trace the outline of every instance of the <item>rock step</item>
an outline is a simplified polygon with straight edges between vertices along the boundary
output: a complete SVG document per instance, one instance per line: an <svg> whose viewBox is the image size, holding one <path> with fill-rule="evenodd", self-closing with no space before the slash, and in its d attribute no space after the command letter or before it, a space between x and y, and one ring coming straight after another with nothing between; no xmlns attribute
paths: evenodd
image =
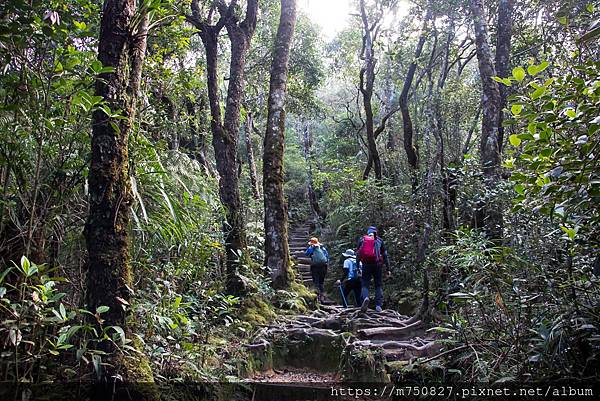
<svg viewBox="0 0 600 401"><path fill-rule="evenodd" d="M295 232L290 232L288 236L290 242L291 241L298 241L303 240L307 241L310 237L310 233L307 231L293 231Z"/></svg>

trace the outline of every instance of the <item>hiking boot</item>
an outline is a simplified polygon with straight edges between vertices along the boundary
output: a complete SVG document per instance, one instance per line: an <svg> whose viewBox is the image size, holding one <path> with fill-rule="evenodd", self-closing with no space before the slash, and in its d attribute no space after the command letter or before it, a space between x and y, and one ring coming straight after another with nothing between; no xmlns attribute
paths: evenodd
<svg viewBox="0 0 600 401"><path fill-rule="evenodd" d="M382 310L381 306L376 306L376 309L375 307L376 312L382 312Z"/></svg>
<svg viewBox="0 0 600 401"><path fill-rule="evenodd" d="M367 296L363 301L361 307L360 306L360 311L364 313L365 312L367 311L369 303L369 299Z"/></svg>

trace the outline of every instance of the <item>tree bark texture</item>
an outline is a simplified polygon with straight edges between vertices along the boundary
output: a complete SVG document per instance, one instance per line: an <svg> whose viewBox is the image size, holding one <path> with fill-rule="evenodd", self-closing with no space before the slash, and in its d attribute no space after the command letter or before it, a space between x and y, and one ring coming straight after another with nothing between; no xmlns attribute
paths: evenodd
<svg viewBox="0 0 600 401"><path fill-rule="evenodd" d="M505 78L511 75L510 62L511 36L512 36L514 0L499 0L498 8L497 29L497 35L495 61L496 72L500 78ZM504 139L504 128L502 125L504 118L504 113L503 111L507 104L508 87L499 84L500 97L499 114L498 127L499 125L498 138L498 144L499 152L501 155Z"/></svg>
<svg viewBox="0 0 600 401"><path fill-rule="evenodd" d="M500 179L500 157L498 141L500 102L501 98L498 83L492 79L496 74L489 45L487 28L485 21L483 4L482 0L470 0L470 6L475 29L476 49L479 69L482 85L482 125L480 153L485 185L489 199L495 199L494 193ZM498 206L492 201L481 205L479 216L475 226L483 227L490 237L496 239L501 237L502 229L502 215Z"/></svg>
<svg viewBox="0 0 600 401"><path fill-rule="evenodd" d="M404 136L403 143L409 165L414 170L418 170L418 156L416 148L413 142L414 130L408 106L408 98L416 70L418 61L421 56L427 36L427 24L431 14L428 12L425 18L423 29L415 50L414 58L409 66L400 97L399 103L403 121L403 128Z"/></svg>
<svg viewBox="0 0 600 401"><path fill-rule="evenodd" d="M261 194L258 179L256 168L256 164L254 156L253 145L251 136L254 129L252 112L249 112L246 119L245 134L245 140L249 169L252 191L254 199L260 199Z"/></svg>
<svg viewBox="0 0 600 401"><path fill-rule="evenodd" d="M215 153L216 165L219 176L219 187L220 199L226 210L226 219L224 226L227 273L227 291L231 294L239 294L245 289L239 274L239 269L246 245L245 230L239 187L237 149L240 125L240 112L244 83L244 69L247 53L256 25L258 0L248 0L245 19L239 23L236 11L237 1L232 1L228 7L223 3L217 3L221 17L215 25L208 25L199 14L200 7L197 0L193 0L192 5L193 16L188 20L198 28L205 48L207 64L207 83L211 117L212 142ZM223 26L227 30L231 45L231 54L227 95L224 116L222 117L218 86L218 37Z"/></svg>
<svg viewBox="0 0 600 401"><path fill-rule="evenodd" d="M112 67L114 71L101 74L96 83L95 94L103 98L112 111L122 110L123 119L111 119L101 111L94 111L92 118L91 162L89 174L89 213L85 228L85 234L88 253L87 274L87 307L94 312L98 306L109 306L109 310L102 315L105 326L120 326L127 332L127 309L131 295L131 271L129 249L129 228L132 197L128 167L128 136L134 116L136 97L140 87L141 71L145 53L148 22L146 15L133 27L136 10L136 0L105 0L101 22L98 56L104 67ZM104 341L100 346L107 352L112 351L111 343Z"/></svg>
<svg viewBox="0 0 600 401"><path fill-rule="evenodd" d="M198 161L203 168L205 174L210 174L211 170L206 154L206 135L200 124L200 119L204 117L204 113L202 113L206 107L204 98L200 98L200 117L197 109L196 102L186 98L185 101L186 111L189 121L189 127L190 139L182 142L181 146L190 151L192 157L198 160Z"/></svg>
<svg viewBox="0 0 600 401"><path fill-rule="evenodd" d="M283 174L284 137L285 123L285 102L289 55L296 19L296 0L281 0L281 14L275 44L270 76L270 85L268 105L267 127L264 141L263 164L263 181L265 217L264 221L265 233L265 265L269 267L271 272L273 288L285 288L289 284L288 271L289 257L287 223L287 213L283 190L284 179Z"/></svg>
<svg viewBox="0 0 600 401"><path fill-rule="evenodd" d="M363 179L368 179L372 167L374 167L375 176L378 181L382 178L381 162L376 143L372 102L373 91L375 76L375 71L376 61L374 55L373 43L376 29L369 23L364 0L360 0L360 13L363 26L363 43L362 56L364 59L364 64L359 73L360 81L360 92L362 97L365 114L365 126L367 137L368 160L367 165L363 173Z"/></svg>

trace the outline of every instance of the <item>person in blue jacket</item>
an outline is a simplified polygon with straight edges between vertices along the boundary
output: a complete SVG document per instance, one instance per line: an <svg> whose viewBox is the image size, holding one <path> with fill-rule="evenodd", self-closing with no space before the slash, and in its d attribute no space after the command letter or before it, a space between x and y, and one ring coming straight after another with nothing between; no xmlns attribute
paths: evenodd
<svg viewBox="0 0 600 401"><path fill-rule="evenodd" d="M324 282L328 267L329 255L327 250L319 241L317 237L312 237L309 242L309 246L304 253L311 258L310 268L313 282L317 290L319 302L324 302L325 298L324 286Z"/></svg>
<svg viewBox="0 0 600 401"><path fill-rule="evenodd" d="M362 301L361 296L361 270L356 260L356 256L354 250L348 249L342 254L345 258L343 266L343 276L336 281L335 285L338 286L343 285L342 289L345 300L347 300L351 292L353 292L356 306L359 307Z"/></svg>

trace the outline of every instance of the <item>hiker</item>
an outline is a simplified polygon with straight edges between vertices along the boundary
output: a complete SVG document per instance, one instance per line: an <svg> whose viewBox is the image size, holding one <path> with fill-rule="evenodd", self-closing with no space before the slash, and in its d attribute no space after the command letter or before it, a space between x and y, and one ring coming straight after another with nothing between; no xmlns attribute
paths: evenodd
<svg viewBox="0 0 600 401"><path fill-rule="evenodd" d="M312 237L309 242L305 254L311 258L310 268L313 281L314 284L317 289L319 302L324 302L325 298L324 291L324 282L327 271L329 256L327 250L319 241L317 237Z"/></svg>
<svg viewBox="0 0 600 401"><path fill-rule="evenodd" d="M342 254L345 258L343 266L343 276L336 281L335 285L339 286L343 285L342 289L344 305L347 307L347 300L350 293L353 292L356 306L359 307L361 304L361 290L362 286L361 281L361 274L360 267L357 262L355 253L353 249L348 249Z"/></svg>
<svg viewBox="0 0 600 401"><path fill-rule="evenodd" d="M383 298L382 279L385 265L386 276L390 276L389 264L387 252L383 240L377 236L377 228L372 226L367 229L367 234L359 239L358 248L357 263L362 263L362 288L361 295L363 300L361 306L361 311L366 312L370 302L369 295L369 289L371 278L373 278L375 287L375 308L377 312L381 312L383 303Z"/></svg>

